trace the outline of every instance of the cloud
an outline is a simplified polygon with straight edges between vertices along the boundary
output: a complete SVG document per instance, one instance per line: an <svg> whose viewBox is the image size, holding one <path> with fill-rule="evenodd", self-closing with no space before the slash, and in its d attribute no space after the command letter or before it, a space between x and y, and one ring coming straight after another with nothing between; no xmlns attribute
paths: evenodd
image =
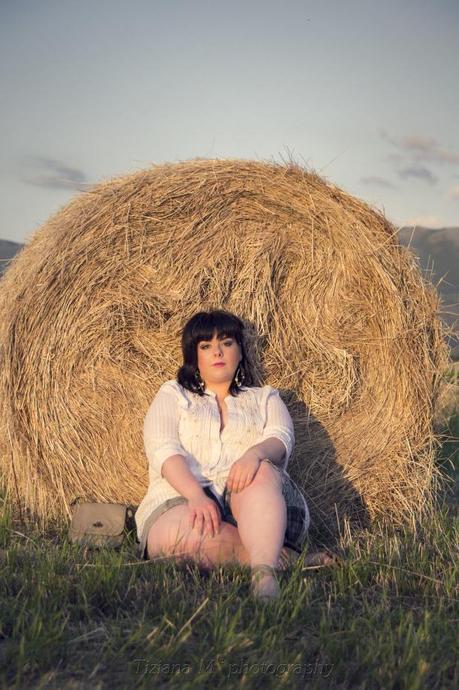
<svg viewBox="0 0 459 690"><path fill-rule="evenodd" d="M361 178L361 182L365 184L391 189L397 188L388 180L384 178L377 176L367 176Z"/></svg>
<svg viewBox="0 0 459 690"><path fill-rule="evenodd" d="M456 184L451 187L447 192L447 197L454 199L458 199L459 201L459 184Z"/></svg>
<svg viewBox="0 0 459 690"><path fill-rule="evenodd" d="M437 216L433 215L425 214L405 218L400 225L403 226L421 226L430 228L434 229L438 229L444 227L445 225L444 221Z"/></svg>
<svg viewBox="0 0 459 690"><path fill-rule="evenodd" d="M420 179L425 181L432 185L437 183L437 177L428 169L424 166L420 165L413 165L399 170L398 173L401 178L405 179L410 177Z"/></svg>
<svg viewBox="0 0 459 690"><path fill-rule="evenodd" d="M84 191L89 185L86 175L82 170L68 165L56 159L38 156L32 156L25 160L22 164L28 168L28 173L22 176L22 180L27 184L43 187L50 189L70 189Z"/></svg>
<svg viewBox="0 0 459 690"><path fill-rule="evenodd" d="M446 148L442 148L438 143L436 139L416 134L408 135L398 138L392 137L382 128L380 132L382 139L388 142L402 152L408 153L411 158L418 161L443 163L452 164L459 164L459 153Z"/></svg>
<svg viewBox="0 0 459 690"><path fill-rule="evenodd" d="M385 160L398 164L400 164L406 159L401 154L397 153L390 153L385 156Z"/></svg>

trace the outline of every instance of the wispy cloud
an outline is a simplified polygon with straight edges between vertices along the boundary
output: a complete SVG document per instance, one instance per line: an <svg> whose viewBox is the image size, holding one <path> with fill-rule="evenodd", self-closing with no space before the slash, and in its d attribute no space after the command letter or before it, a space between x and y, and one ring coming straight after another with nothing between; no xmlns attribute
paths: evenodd
<svg viewBox="0 0 459 690"><path fill-rule="evenodd" d="M419 215L405 218L401 224L401 226L419 226L426 227L434 229L438 229L445 226L445 223L438 216L426 214L421 214Z"/></svg>
<svg viewBox="0 0 459 690"><path fill-rule="evenodd" d="M412 165L407 167L403 168L398 171L399 176L404 179L409 178L415 178L423 180L427 182L432 185L437 183L438 179L429 169L424 166L420 165Z"/></svg>
<svg viewBox="0 0 459 690"><path fill-rule="evenodd" d="M408 135L398 138L390 136L383 128L380 132L382 138L395 147L401 152L405 152L414 160L425 162L432 162L452 164L459 164L459 152L440 146L436 139L417 134Z"/></svg>
<svg viewBox="0 0 459 690"><path fill-rule="evenodd" d="M22 178L23 182L31 185L53 189L70 189L83 191L90 185L86 175L82 170L70 166L59 160L51 158L39 156L30 156L23 162L23 166L27 166L28 172Z"/></svg>
<svg viewBox="0 0 459 690"><path fill-rule="evenodd" d="M368 185L377 186L389 189L394 189L396 188L394 184L385 178L377 176L367 176L361 178L361 182Z"/></svg>
<svg viewBox="0 0 459 690"><path fill-rule="evenodd" d="M456 184L451 187L447 192L447 197L459 200L459 184Z"/></svg>

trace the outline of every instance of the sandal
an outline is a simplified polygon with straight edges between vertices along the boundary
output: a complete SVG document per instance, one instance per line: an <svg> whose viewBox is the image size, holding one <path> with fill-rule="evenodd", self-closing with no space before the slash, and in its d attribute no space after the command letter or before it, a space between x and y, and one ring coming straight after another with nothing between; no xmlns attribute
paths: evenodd
<svg viewBox="0 0 459 690"><path fill-rule="evenodd" d="M278 571L274 567L267 564L259 564L252 566L251 583L251 591L255 598L263 602L268 602L277 599L280 594L280 589L278 579ZM265 580L266 576L270 576L267 582Z"/></svg>

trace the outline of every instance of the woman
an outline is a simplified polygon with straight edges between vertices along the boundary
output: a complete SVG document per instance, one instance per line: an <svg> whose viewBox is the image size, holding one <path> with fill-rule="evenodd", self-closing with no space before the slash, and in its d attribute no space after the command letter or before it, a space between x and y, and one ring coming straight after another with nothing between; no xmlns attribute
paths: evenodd
<svg viewBox="0 0 459 690"><path fill-rule="evenodd" d="M243 339L244 324L238 317L224 310L196 313L184 327L182 335L183 363L176 378L163 383L151 404L144 420L144 445L149 464L149 488L135 515L141 558L154 558L162 554L191 558L207 566L233 560L250 565L252 570L252 592L261 599L276 598L279 593L276 571L287 554L298 556L306 539L310 518L305 498L285 470L294 446L294 432L291 417L277 390L269 386L255 387L245 351Z"/></svg>

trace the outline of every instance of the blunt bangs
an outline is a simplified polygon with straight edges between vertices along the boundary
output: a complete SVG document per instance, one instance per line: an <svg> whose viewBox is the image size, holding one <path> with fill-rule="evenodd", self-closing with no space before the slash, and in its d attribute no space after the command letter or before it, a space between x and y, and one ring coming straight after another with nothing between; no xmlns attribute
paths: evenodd
<svg viewBox="0 0 459 690"><path fill-rule="evenodd" d="M210 314L203 313L203 317L199 319L192 328L191 337L192 342L197 346L200 341L212 341L215 331L219 340L229 337L239 340L242 338L243 325L238 324L233 318L229 317L225 314L219 313Z"/></svg>

